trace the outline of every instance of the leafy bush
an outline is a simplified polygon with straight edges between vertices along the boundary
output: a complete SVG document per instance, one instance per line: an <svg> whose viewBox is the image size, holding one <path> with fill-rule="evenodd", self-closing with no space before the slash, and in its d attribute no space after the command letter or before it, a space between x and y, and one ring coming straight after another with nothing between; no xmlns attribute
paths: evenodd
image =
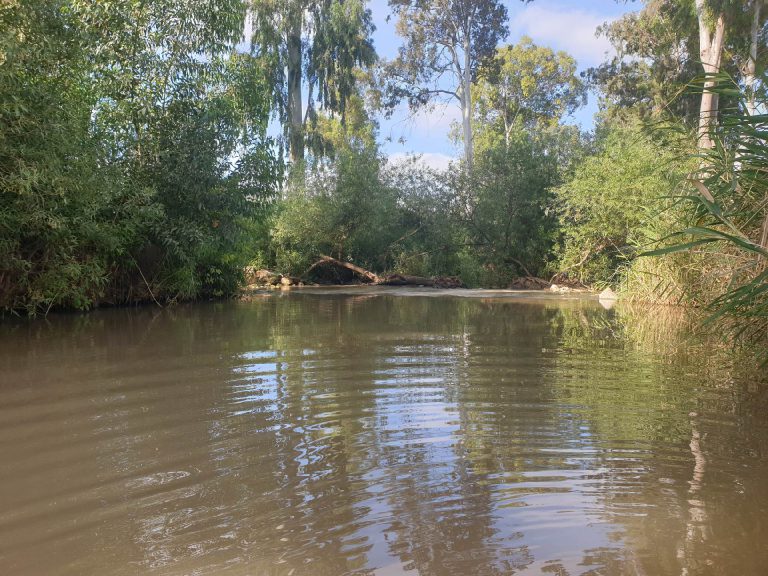
<svg viewBox="0 0 768 576"><path fill-rule="evenodd" d="M253 236L279 180L279 168L265 134L269 108L269 91L263 73L253 56L230 54L243 26L237 15L242 3L233 0L226 18L212 17L205 2L184 2L183 11L170 0L130 7L127 3L31 0L0 6L0 99L7 104L0 108L0 309L34 312L57 306L83 309L99 303L221 295L234 291L258 239ZM179 12L180 21L168 21L169 11Z"/></svg>
<svg viewBox="0 0 768 576"><path fill-rule="evenodd" d="M272 228L272 239L276 264L279 270L302 274L319 255L326 254L341 260L348 260L366 268L377 270L387 269L391 264L388 248L398 235L396 193L382 182L380 174L381 161L373 151L348 149L340 152L333 167L322 165L308 175L304 183L288 190L287 196L275 215Z"/></svg>
<svg viewBox="0 0 768 576"><path fill-rule="evenodd" d="M621 279L616 272L632 261L670 218L663 213L670 205L669 197L673 195L683 176L684 163L679 162L669 146L658 143L646 134L639 125L613 125L605 134L596 153L579 164L570 178L555 190L557 201L563 244L558 266L562 274L584 283L617 283Z"/></svg>
<svg viewBox="0 0 768 576"><path fill-rule="evenodd" d="M55 2L30 2L0 8L0 99L5 103L0 109L0 307L26 310L47 309L55 303L83 309L101 292L108 272L108 254L104 248L112 231L109 223L97 220L104 203L101 192L111 187L114 174L99 165L100 148L89 137L89 116L94 97L88 86L84 69L75 48L78 38L75 24L60 13Z"/></svg>
<svg viewBox="0 0 768 576"><path fill-rule="evenodd" d="M552 202L551 187L558 182L559 172L554 154L548 154L542 142L525 132L517 132L508 147L504 144L481 151L471 174L460 171L451 182L451 214L464 231L464 263L468 254L473 254L486 272L483 284L504 285L515 276L540 274L545 268L556 241L556 220L550 207Z"/></svg>

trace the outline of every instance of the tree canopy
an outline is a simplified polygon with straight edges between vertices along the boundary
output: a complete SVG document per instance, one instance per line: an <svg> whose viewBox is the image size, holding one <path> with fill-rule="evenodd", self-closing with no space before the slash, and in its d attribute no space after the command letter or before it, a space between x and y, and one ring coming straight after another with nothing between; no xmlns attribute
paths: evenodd
<svg viewBox="0 0 768 576"><path fill-rule="evenodd" d="M506 141L510 140L513 130L522 127L533 130L538 125L555 125L586 102L586 90L576 71L577 64L573 57L563 52L556 53L548 48L535 45L529 37L522 37L519 43L498 49L494 58L487 60L473 87L476 122L484 127L503 132Z"/></svg>
<svg viewBox="0 0 768 576"><path fill-rule="evenodd" d="M291 159L295 163L303 161L307 142L313 150L317 150L312 132L316 124L318 108L332 115L338 115L345 123L347 102L358 94L356 70L374 65L376 55L371 38L374 28L365 0L251 0L250 9L253 49L262 59L271 79L273 100L278 118L283 126ZM306 93L307 102L302 102Z"/></svg>
<svg viewBox="0 0 768 576"><path fill-rule="evenodd" d="M508 34L506 7L497 0L390 0L390 5L398 19L397 32L404 40L397 58L387 66L386 75L389 82L390 106L404 97L412 108L424 106L438 98L448 97L456 100L461 107L465 162L471 168L473 153L471 124L472 104L471 83L476 80L482 63L493 57L497 44Z"/></svg>

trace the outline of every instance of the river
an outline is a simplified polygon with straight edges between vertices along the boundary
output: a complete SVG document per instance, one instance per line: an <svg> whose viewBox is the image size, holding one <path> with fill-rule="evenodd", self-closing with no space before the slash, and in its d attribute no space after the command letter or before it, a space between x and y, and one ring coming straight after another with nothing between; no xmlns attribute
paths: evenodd
<svg viewBox="0 0 768 576"><path fill-rule="evenodd" d="M582 575L765 575L768 567L768 387L724 359L715 345L689 337L684 328L658 311L605 309L592 297L460 291L349 288L308 290L257 295L250 301L48 315L47 320L7 320L0 324L0 574L11 576L79 575L449 576L529 574Z"/></svg>

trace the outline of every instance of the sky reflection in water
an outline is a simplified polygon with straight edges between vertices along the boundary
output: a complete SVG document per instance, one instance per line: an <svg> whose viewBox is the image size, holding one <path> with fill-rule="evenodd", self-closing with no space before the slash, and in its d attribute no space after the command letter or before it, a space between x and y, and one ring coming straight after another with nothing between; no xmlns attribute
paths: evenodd
<svg viewBox="0 0 768 576"><path fill-rule="evenodd" d="M354 290L266 296L251 302L100 312L85 316L55 316L44 322L12 322L0 329L0 573L17 575L92 574L417 575L596 574L764 574L768 560L766 516L768 512L768 435L765 387L733 370L705 346L668 334L677 344L666 350L649 321L617 308L606 312L595 301L509 298L404 297Z"/></svg>

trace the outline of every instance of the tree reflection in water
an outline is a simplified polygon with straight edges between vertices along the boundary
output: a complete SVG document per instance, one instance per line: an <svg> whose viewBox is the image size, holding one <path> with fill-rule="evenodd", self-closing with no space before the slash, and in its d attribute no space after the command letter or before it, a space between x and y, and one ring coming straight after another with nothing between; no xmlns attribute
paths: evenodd
<svg viewBox="0 0 768 576"><path fill-rule="evenodd" d="M609 311L588 300L395 296L359 289L350 293L273 295L256 301L53 317L46 323L10 323L0 328L0 370L9 377L0 389L0 457L9 464L0 476L0 568L10 573L147 574L385 575L628 574L760 574L767 561L766 537L768 437L766 388L708 342L684 337L684 322L619 306Z"/></svg>

